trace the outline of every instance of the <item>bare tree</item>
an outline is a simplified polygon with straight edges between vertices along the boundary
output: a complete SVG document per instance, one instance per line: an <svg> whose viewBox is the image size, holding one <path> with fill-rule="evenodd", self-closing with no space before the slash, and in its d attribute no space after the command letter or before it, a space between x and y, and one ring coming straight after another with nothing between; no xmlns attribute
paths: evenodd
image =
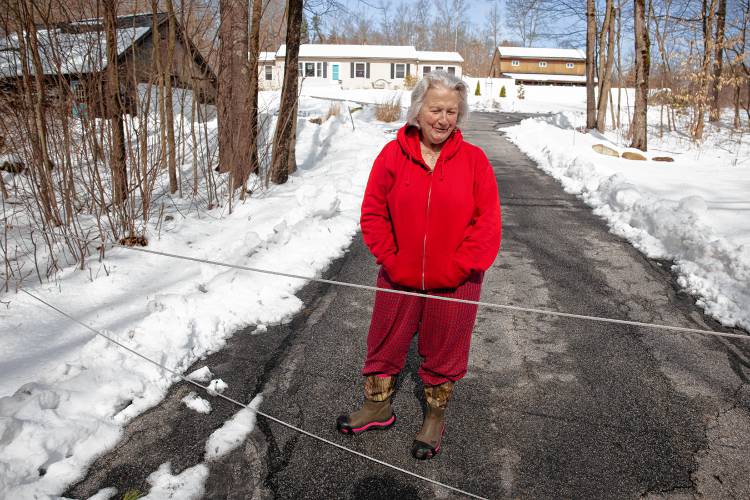
<svg viewBox="0 0 750 500"><path fill-rule="evenodd" d="M613 0L606 0L605 13L604 19L599 37L599 87L597 118L597 129L601 132L605 131L607 103L610 97L610 93L612 78L612 69L614 61L615 11Z"/></svg>
<svg viewBox="0 0 750 500"><path fill-rule="evenodd" d="M230 185L232 190L243 187L249 173L250 143L246 135L252 126L250 119L250 108L248 44L249 5L245 2L238 2L231 0L220 0L221 21L219 29L220 45L220 65L218 73L219 84L218 95L219 139L219 172L230 172Z"/></svg>
<svg viewBox="0 0 750 500"><path fill-rule="evenodd" d="M258 89L259 85L258 62L260 54L260 26L262 14L262 0L253 0L252 5L252 10L251 25L249 43L249 76L250 112L250 127L248 131L249 153L249 173L256 173L259 169L259 163L257 143L258 133ZM243 190L241 196L243 199L245 194L245 190Z"/></svg>
<svg viewBox="0 0 750 500"><path fill-rule="evenodd" d="M726 0L719 0L716 21L715 48L712 87L712 91L709 116L710 122L718 122L720 118L720 109L719 96L722 85L722 76L725 40L725 30L726 10L727 4Z"/></svg>
<svg viewBox="0 0 750 500"><path fill-rule="evenodd" d="M631 146L646 152L647 148L647 114L649 85L650 47L649 36L646 21L645 0L634 0L634 34L635 56L635 104L630 132L632 138Z"/></svg>
<svg viewBox="0 0 750 500"><path fill-rule="evenodd" d="M517 36L523 46L531 47L540 36L549 30L549 19L546 11L545 0L506 0L506 24L508 29L511 34Z"/></svg>
<svg viewBox="0 0 750 500"><path fill-rule="evenodd" d="M113 200L116 205L126 201L128 189L125 156L125 143L123 117L123 93L121 89L119 74L117 64L118 54L116 34L117 0L103 0L105 31L108 63L106 72L107 108L110 123L112 140L110 161L112 173L113 191Z"/></svg>
<svg viewBox="0 0 750 500"><path fill-rule="evenodd" d="M497 1L493 1L486 18L485 30L487 38L492 41L492 45L493 51L497 48L500 40L501 30L501 19L499 5Z"/></svg>
<svg viewBox="0 0 750 500"><path fill-rule="evenodd" d="M711 61L714 43L713 25L716 13L718 0L702 0L701 5L701 22L703 38L703 46L702 63L698 75L698 88L694 97L695 103L695 114L693 124L691 128L691 134L694 139L698 140L702 139L704 128L704 117L708 99L709 87L711 83Z"/></svg>
<svg viewBox="0 0 750 500"><path fill-rule="evenodd" d="M286 55L284 69L284 80L281 93L279 111L273 143L273 155L269 175L270 181L277 184L283 184L288 180L288 176L296 170L295 146L296 130L296 120L298 97L298 58L300 42L300 31L302 19L302 0L288 0L287 7Z"/></svg>
<svg viewBox="0 0 750 500"><path fill-rule="evenodd" d="M587 8L586 12L587 18L586 69L587 116L586 127L590 129L596 128L596 112L595 89L595 49L597 25L596 21L595 0L587 0Z"/></svg>

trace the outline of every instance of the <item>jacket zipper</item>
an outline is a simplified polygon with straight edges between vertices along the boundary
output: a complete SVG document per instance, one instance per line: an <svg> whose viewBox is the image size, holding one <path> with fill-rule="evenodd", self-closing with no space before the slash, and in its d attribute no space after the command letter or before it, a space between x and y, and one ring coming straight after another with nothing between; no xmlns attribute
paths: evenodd
<svg viewBox="0 0 750 500"><path fill-rule="evenodd" d="M429 210L430 206L431 192L433 176L433 171L431 171L429 175L430 177L425 218L425 228L423 244L422 274L422 290L426 289L425 288L425 281L426 259L426 253L427 233L429 225Z"/></svg>

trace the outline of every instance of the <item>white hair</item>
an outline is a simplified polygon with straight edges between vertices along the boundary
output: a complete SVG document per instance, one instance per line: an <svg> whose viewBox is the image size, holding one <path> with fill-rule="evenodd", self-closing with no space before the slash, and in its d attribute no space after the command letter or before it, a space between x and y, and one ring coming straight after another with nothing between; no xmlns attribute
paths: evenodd
<svg viewBox="0 0 750 500"><path fill-rule="evenodd" d="M468 99L468 87L465 82L454 75L441 70L426 73L413 89L411 96L411 103L407 113L406 123L418 127L417 117L421 109L428 90L439 86L451 90L457 91L459 95L459 107L457 121L457 126L461 126L467 117L469 112Z"/></svg>

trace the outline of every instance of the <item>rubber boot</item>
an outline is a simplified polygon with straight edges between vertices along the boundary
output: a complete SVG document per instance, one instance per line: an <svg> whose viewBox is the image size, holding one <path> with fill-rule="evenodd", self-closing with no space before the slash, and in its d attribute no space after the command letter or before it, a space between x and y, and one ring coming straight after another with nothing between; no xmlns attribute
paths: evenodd
<svg viewBox="0 0 750 500"><path fill-rule="evenodd" d="M412 448L412 454L416 459L423 460L431 459L440 452L441 443L445 430L445 412L448 402L452 395L454 383L449 381L439 385L425 387L424 391L427 407L422 427L416 436Z"/></svg>
<svg viewBox="0 0 750 500"><path fill-rule="evenodd" d="M348 415L340 415L337 420L337 430L343 434L354 435L371 430L386 430L395 424L396 417L391 408L391 397L394 391L395 377L382 377L375 375L366 376L364 387L365 400L361 409Z"/></svg>

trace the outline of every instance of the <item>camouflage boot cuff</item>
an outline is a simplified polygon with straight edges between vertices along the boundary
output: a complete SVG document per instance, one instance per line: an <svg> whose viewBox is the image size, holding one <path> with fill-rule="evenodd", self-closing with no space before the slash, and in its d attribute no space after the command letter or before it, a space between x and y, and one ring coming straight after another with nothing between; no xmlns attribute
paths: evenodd
<svg viewBox="0 0 750 500"><path fill-rule="evenodd" d="M449 381L442 384L434 386L426 386L424 389L425 398L429 407L436 408L445 409L452 395L455 383L450 381Z"/></svg>
<svg viewBox="0 0 750 500"><path fill-rule="evenodd" d="M396 377L382 377L375 375L370 375L366 377L364 385L365 398L370 401L379 402L385 401L390 398L394 391Z"/></svg>

